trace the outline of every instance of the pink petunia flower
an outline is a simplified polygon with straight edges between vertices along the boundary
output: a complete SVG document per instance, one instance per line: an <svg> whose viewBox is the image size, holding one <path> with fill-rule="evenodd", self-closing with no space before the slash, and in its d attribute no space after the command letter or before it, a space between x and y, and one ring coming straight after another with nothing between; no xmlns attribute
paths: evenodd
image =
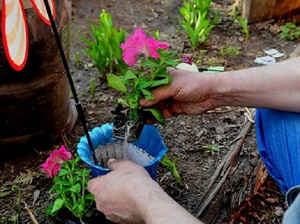
<svg viewBox="0 0 300 224"><path fill-rule="evenodd" d="M58 150L54 150L47 159L46 162L41 165L41 166L48 175L51 179L52 178L57 175L59 171L61 168L61 164L66 161L70 159L72 159L72 154L68 151L66 150L65 146L61 146Z"/></svg>
<svg viewBox="0 0 300 224"><path fill-rule="evenodd" d="M168 49L169 45L166 43L160 42L155 39L151 38L148 38L145 33L141 28L139 28L135 30L134 34L127 39L125 43L121 44L121 48L123 51L123 59L127 65L132 66L136 63L137 57L138 54L142 53L146 55L148 57L159 58L159 55L160 56L156 49L162 48L166 50Z"/></svg>

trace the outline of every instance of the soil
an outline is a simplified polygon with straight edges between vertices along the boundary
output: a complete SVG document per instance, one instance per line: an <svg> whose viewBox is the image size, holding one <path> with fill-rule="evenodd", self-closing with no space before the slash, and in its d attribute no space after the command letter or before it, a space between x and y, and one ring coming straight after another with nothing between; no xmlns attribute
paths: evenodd
<svg viewBox="0 0 300 224"><path fill-rule="evenodd" d="M294 50L298 42L286 41L279 39L278 35L282 21L271 20L253 24L249 24L250 38L247 42L239 26L233 24L231 18L228 14L232 1L218 1L214 6L221 11L221 19L212 31L206 44L201 45L198 50L192 50L182 28L178 22L181 18L178 10L181 6L181 1L173 0L146 0L142 1L134 0L119 1L73 0L72 12L71 49L70 66L78 95L85 112L88 128L91 129L105 123L112 122L113 117L111 113L115 106L114 100L118 94L107 86L106 82L100 80L97 69L91 66L92 60L81 51L87 47L80 37L84 36L90 38L90 23L97 24L102 8L111 14L116 27L125 29L128 35L132 33L137 26L143 28L150 36L153 31L160 30L160 40L169 43L172 49L183 55L189 55L199 67L224 66L226 70L235 70L249 67L262 66L254 63L254 58L265 55L264 50L274 48L286 55L276 60L286 60ZM158 125L165 143L169 150L168 155L171 160L177 159L176 166L182 178L182 183L178 184L169 169L160 164L157 181L171 197L191 212L197 214L198 202L210 183L210 179L219 164L229 151L244 126L250 122L246 115L248 110L253 113L253 108L243 108L223 107L198 116L180 116L168 119L164 128ZM70 134L63 135L63 140L48 148L34 149L26 155L18 156L1 161L0 174L0 223L11 223L7 220L18 213L17 194L11 191L11 186L16 185L20 188L22 196L20 223L33 223L23 203L25 202L39 223L55 223L54 220L45 217L44 209L51 203L48 192L52 182L40 169L40 165L44 162L51 151L62 144L66 145L71 152L76 153L76 145L80 137L84 135L82 126L79 121ZM257 191L245 200L241 200L239 204L234 211L227 211L214 223L280 223L286 208L284 197L271 178L267 177L261 182ZM250 128L245 137L239 157L251 161L258 158L255 136L254 123ZM221 55L220 50L227 47L234 47L240 50L240 55ZM90 80L95 80L96 87L94 99L90 90ZM216 146L219 150L213 151L202 146ZM79 60L74 55L79 54Z"/></svg>

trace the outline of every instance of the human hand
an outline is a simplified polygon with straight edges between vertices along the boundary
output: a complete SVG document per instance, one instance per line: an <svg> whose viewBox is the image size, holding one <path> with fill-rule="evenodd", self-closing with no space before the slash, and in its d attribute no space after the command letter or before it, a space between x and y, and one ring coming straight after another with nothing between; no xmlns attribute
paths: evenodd
<svg viewBox="0 0 300 224"><path fill-rule="evenodd" d="M143 199L148 197L148 194L155 189L158 193L163 191L156 182L152 179L144 168L130 161L109 160L108 166L112 171L106 175L92 179L88 184L88 190L94 195L98 211L103 212L106 217L113 222L122 223L143 223L143 213L140 211L145 207L138 202L146 203L150 199Z"/></svg>
<svg viewBox="0 0 300 224"><path fill-rule="evenodd" d="M218 106L215 97L212 86L214 86L214 83L212 77L213 74L208 75L189 71L181 69L177 69L169 68L168 71L173 77L172 83L158 88L153 90L154 99L150 100L142 99L139 104L143 107L149 107L155 105L162 110L165 118L169 118L175 115L182 114L200 114L205 112Z"/></svg>

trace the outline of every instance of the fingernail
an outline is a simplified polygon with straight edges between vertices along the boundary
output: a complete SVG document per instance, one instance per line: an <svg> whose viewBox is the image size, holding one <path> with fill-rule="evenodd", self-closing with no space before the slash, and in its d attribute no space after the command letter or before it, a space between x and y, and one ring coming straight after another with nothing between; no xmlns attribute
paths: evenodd
<svg viewBox="0 0 300 224"><path fill-rule="evenodd" d="M117 160L113 158L110 158L107 163L108 164L113 162Z"/></svg>
<svg viewBox="0 0 300 224"><path fill-rule="evenodd" d="M146 99L141 99L140 102L141 105L144 106L148 104L148 100Z"/></svg>

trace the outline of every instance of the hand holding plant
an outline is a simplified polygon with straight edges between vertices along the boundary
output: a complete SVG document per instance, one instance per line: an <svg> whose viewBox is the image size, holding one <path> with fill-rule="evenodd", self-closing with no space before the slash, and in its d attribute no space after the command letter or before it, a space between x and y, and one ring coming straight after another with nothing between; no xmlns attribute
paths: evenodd
<svg viewBox="0 0 300 224"><path fill-rule="evenodd" d="M153 38L148 38L142 29L137 29L131 37L129 37L125 43L121 44L121 48L123 51L123 59L127 65L132 67L123 75L110 74L107 76L108 84L112 87L124 93L125 97L117 100L117 103L129 108L129 120L136 121L139 117L139 112L141 108L138 101L143 98L150 100L154 98L153 94L150 92L153 88L170 83L172 80L171 76L166 72L168 67L174 67L177 63L174 57L174 52L169 50L168 44L160 42ZM157 108L153 107L144 109L144 111L149 111L162 125L164 122L164 118L161 112Z"/></svg>

